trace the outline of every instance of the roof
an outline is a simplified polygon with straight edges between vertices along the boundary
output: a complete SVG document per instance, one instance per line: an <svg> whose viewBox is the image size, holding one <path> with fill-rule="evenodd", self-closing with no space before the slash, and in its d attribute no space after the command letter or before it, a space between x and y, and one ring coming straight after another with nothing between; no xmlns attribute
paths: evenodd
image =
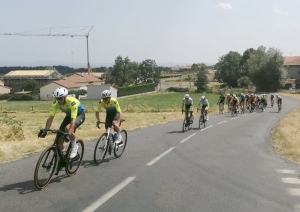
<svg viewBox="0 0 300 212"><path fill-rule="evenodd" d="M286 79L285 83L286 85L289 84L296 84L296 79Z"/></svg>
<svg viewBox="0 0 300 212"><path fill-rule="evenodd" d="M14 70L16 71L11 71L5 75L3 76L46 76L51 74L56 71L54 70Z"/></svg>
<svg viewBox="0 0 300 212"><path fill-rule="evenodd" d="M76 84L84 82L90 84L92 84L94 82L100 82L102 81L97 78L87 74L87 75L76 77L68 77L60 80L54 81L53 82L68 89L73 88L78 88L82 86L80 85Z"/></svg>
<svg viewBox="0 0 300 212"><path fill-rule="evenodd" d="M300 56L286 56L288 57L284 57L284 65L292 66L293 65L300 65Z"/></svg>

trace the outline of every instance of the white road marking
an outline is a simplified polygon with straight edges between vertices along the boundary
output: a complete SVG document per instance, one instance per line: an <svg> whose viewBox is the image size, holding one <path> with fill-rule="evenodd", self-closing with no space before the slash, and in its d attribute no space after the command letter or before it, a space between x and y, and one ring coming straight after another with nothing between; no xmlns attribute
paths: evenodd
<svg viewBox="0 0 300 212"><path fill-rule="evenodd" d="M240 117L236 117L231 119L229 120L233 120L238 118Z"/></svg>
<svg viewBox="0 0 300 212"><path fill-rule="evenodd" d="M98 208L122 189L132 181L136 178L135 176L133 177L129 177L119 184L102 196L88 207L81 212L92 212L96 210Z"/></svg>
<svg viewBox="0 0 300 212"><path fill-rule="evenodd" d="M290 188L288 189L290 194L296 196L300 196L300 189L294 188Z"/></svg>
<svg viewBox="0 0 300 212"><path fill-rule="evenodd" d="M299 184L300 184L300 179L296 178L282 178L283 183Z"/></svg>
<svg viewBox="0 0 300 212"><path fill-rule="evenodd" d="M293 170L279 169L276 170L277 173L290 174L299 174L299 171Z"/></svg>
<svg viewBox="0 0 300 212"><path fill-rule="evenodd" d="M203 131L213 126L214 125L211 125L207 127L199 131Z"/></svg>
<svg viewBox="0 0 300 212"><path fill-rule="evenodd" d="M167 150L157 157L152 160L145 165L151 166L152 165L167 154L172 151L175 147L171 147L171 148Z"/></svg>
<svg viewBox="0 0 300 212"><path fill-rule="evenodd" d="M180 143L183 143L187 140L197 134L195 133L191 135L181 141Z"/></svg>
<svg viewBox="0 0 300 212"><path fill-rule="evenodd" d="M228 121L225 121L221 122L217 123L217 124L221 124L226 122Z"/></svg>

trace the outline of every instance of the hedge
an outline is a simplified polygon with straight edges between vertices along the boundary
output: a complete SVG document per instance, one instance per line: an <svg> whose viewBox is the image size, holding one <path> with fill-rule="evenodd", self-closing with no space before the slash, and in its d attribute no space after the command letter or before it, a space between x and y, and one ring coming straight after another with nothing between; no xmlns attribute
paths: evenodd
<svg viewBox="0 0 300 212"><path fill-rule="evenodd" d="M155 84L143 84L141 85L131 86L123 87L119 87L118 90L118 97L131 95L136 94L150 92L155 91Z"/></svg>

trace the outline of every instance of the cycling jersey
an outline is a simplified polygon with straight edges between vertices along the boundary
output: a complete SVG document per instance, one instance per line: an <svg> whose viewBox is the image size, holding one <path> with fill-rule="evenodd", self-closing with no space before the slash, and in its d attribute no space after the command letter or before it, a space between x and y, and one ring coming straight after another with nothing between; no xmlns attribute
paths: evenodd
<svg viewBox="0 0 300 212"><path fill-rule="evenodd" d="M200 106L202 103L202 109L204 109L208 107L209 107L209 103L207 99L202 100L204 99L200 99L199 102L198 106Z"/></svg>
<svg viewBox="0 0 300 212"><path fill-rule="evenodd" d="M106 113L115 113L119 112L120 114L121 110L120 106L116 98L111 97L109 102L108 104L104 103L103 99L100 100L96 110L96 112L100 112L100 111L103 106L106 110Z"/></svg>
<svg viewBox="0 0 300 212"><path fill-rule="evenodd" d="M223 103L225 100L225 96L221 95L219 98L219 103Z"/></svg>
<svg viewBox="0 0 300 212"><path fill-rule="evenodd" d="M185 108L186 111L189 111L193 105L193 99L192 98L188 98L188 99L183 98L182 103L182 110Z"/></svg>
<svg viewBox="0 0 300 212"><path fill-rule="evenodd" d="M85 109L81 103L76 98L72 97L66 97L65 102L63 105L60 105L56 99L56 101L52 103L50 114L50 116L55 116L57 109L59 109L67 114L67 116L70 116L71 118L75 118L82 113Z"/></svg>
<svg viewBox="0 0 300 212"><path fill-rule="evenodd" d="M240 99L243 100L245 99L245 95L240 95Z"/></svg>

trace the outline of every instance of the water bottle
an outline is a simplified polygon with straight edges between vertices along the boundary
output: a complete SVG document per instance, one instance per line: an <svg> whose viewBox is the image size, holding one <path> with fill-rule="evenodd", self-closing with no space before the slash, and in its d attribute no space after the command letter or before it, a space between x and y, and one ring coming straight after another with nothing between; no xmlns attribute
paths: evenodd
<svg viewBox="0 0 300 212"><path fill-rule="evenodd" d="M116 133L118 132L114 133L113 137L113 141L116 141L118 138L118 133Z"/></svg>

